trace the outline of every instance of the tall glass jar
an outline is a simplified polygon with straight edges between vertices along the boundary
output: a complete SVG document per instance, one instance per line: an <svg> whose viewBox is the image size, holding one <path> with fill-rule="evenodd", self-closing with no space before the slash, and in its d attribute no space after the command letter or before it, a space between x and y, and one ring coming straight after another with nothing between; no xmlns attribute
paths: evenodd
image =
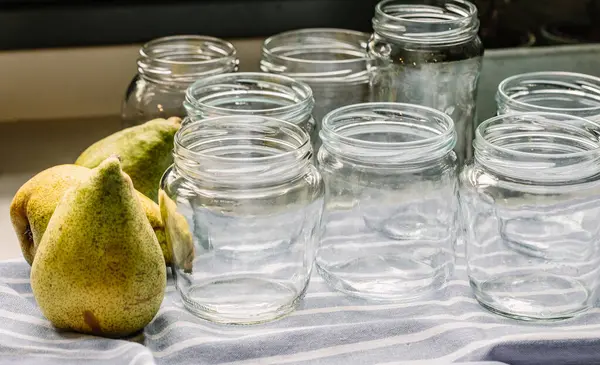
<svg viewBox="0 0 600 365"><path fill-rule="evenodd" d="M138 72L128 87L122 107L122 113L123 127L129 127L141 124L155 118L166 118L174 116L185 117L185 111L182 105L187 87L200 78L223 73L236 72L238 67L238 61L235 48L231 43L215 38L203 36L183 35L155 39L143 45L139 52L139 57L137 62Z"/></svg>
<svg viewBox="0 0 600 365"><path fill-rule="evenodd" d="M306 84L286 76L263 73L240 72L233 74L225 74L199 80L190 86L187 91L184 106L191 120L197 120L210 117L232 115L252 115L272 117L285 120L301 127L310 135L313 131L315 126L315 121L312 115L314 100L311 88Z"/></svg>
<svg viewBox="0 0 600 365"><path fill-rule="evenodd" d="M396 103L364 103L344 107L331 112L324 118L321 133L322 145L317 157L326 187L326 202L323 233L316 263L319 273L333 288L354 296L378 300L407 300L433 293L447 281L453 270L453 249L457 234L458 200L457 196L456 155L453 151L456 135L451 118L442 112L424 106Z"/></svg>
<svg viewBox="0 0 600 365"><path fill-rule="evenodd" d="M290 76L297 80L305 82L312 88L315 100L314 116L318 125L312 138L317 142L322 118L329 112L342 106L364 102L368 101L369 92L366 59L366 44L370 35L360 32L341 29L326 29L305 29L286 32L268 38L263 45L260 66L262 71Z"/></svg>
<svg viewBox="0 0 600 365"><path fill-rule="evenodd" d="M483 306L506 316L529 320L538 320L567 318L592 307L597 299L600 280L600 174L600 124L580 117L549 113L516 113L502 115L483 122L476 130L474 162L463 170L461 177L461 197L466 234L466 252L468 273L475 296Z"/></svg>
<svg viewBox="0 0 600 365"><path fill-rule="evenodd" d="M165 224L167 240L172 250L174 259L173 269L177 287L186 308L196 315L214 322L244 324L264 322L283 316L294 309L305 293L309 280L316 250L323 205L324 188L320 174L312 164L312 152L308 134L302 129L291 123L268 117L240 115L210 118L183 126L175 137L174 164L165 174L161 183L159 202Z"/></svg>
<svg viewBox="0 0 600 365"><path fill-rule="evenodd" d="M429 106L444 112L451 116L455 124L457 139L455 148L460 164L472 157L472 143L475 118L476 92L482 61L483 47L478 35L479 23L476 6L465 0L431 0L425 6L423 0L385 0L377 4L373 21L374 32L368 44L369 66L372 101L396 101Z"/></svg>
<svg viewBox="0 0 600 365"><path fill-rule="evenodd" d="M600 78L584 74L565 72L533 72L512 76L502 81L499 85L496 98L499 115L508 113L521 112L550 112L566 114L600 120Z"/></svg>

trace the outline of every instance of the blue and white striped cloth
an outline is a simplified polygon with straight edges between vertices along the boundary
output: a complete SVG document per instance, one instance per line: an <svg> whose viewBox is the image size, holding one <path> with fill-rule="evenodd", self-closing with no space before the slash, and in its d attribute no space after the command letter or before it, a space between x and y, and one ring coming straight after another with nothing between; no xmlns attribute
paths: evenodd
<svg viewBox="0 0 600 365"><path fill-rule="evenodd" d="M36 307L29 282L29 266L22 260L0 262L0 364L44 365L57 364L117 365L180 364L224 364L235 365L258 364L395 364L439 364L474 361L498 361L515 365L600 364L600 309L596 309L573 320L542 325L514 321L492 314L481 308L472 296L466 277L466 267L459 262L453 279L439 296L431 300L400 304L375 304L346 297L330 290L319 276L315 274L305 299L296 312L284 319L264 325L250 326L231 326L215 325L194 317L183 308L171 280L160 312L142 334L127 340L114 340L56 331Z"/></svg>

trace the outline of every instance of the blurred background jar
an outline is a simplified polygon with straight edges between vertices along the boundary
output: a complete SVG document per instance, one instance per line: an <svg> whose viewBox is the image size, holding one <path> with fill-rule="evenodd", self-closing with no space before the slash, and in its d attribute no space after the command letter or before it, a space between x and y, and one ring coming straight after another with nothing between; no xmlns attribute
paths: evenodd
<svg viewBox="0 0 600 365"><path fill-rule="evenodd" d="M263 45L260 66L263 72L287 75L297 80L305 82L312 88L315 99L314 115L317 125L315 132L312 137L318 147L318 134L322 118L329 112L342 106L368 101L368 77L366 69L366 44L370 35L364 33L350 30L326 29L305 29L286 32L268 38Z"/></svg>
<svg viewBox="0 0 600 365"><path fill-rule="evenodd" d="M315 121L312 115L314 100L311 88L306 84L286 76L263 73L242 72L233 74L225 74L199 80L190 86L186 93L184 105L188 115L193 118L184 120L184 124L192 121L215 116L240 115L251 115L272 117L284 120L299 126L310 135L315 127Z"/></svg>
<svg viewBox="0 0 600 365"><path fill-rule="evenodd" d="M600 214L600 124L579 117L550 113L517 113L498 116L481 123L476 132L474 163L465 168L461 176L461 202L466 233L466 252L468 273L475 296L483 306L495 312L518 319L539 320L567 318L592 307L597 299L600 280L600 226L597 221Z"/></svg>
<svg viewBox="0 0 600 365"><path fill-rule="evenodd" d="M183 35L155 39L147 43L140 49L137 63L138 67L138 73L128 87L122 109L123 128L138 125L155 118L166 118L174 116L185 117L185 111L182 105L184 100L187 87L200 78L223 73L235 72L238 68L238 61L235 48L232 44L221 39L203 36Z"/></svg>
<svg viewBox="0 0 600 365"><path fill-rule="evenodd" d="M374 33L368 44L368 48L371 95L373 101L398 102L412 103L432 107L448 114L454 122L457 135L455 150L460 164L472 157L471 145L475 120L475 100L483 53L483 47L478 35L479 23L476 6L466 0L436 0L424 5L422 0L384 0L376 6L373 22Z"/></svg>
<svg viewBox="0 0 600 365"><path fill-rule="evenodd" d="M319 273L333 288L354 296L377 300L407 300L433 293L444 285L453 271L453 247L456 241L458 209L457 190L457 158L453 151L456 135L451 117L437 110L422 106L397 103L364 103L344 107L331 112L324 118L321 133L322 145L318 155L319 166L326 186L326 204L324 216L324 229L316 262Z"/></svg>
<svg viewBox="0 0 600 365"><path fill-rule="evenodd" d="M296 125L278 119L245 115L210 118L187 124L175 135L175 164L164 174L159 199L168 238L172 247L177 288L187 309L199 316L211 321L225 323L255 323L268 321L287 314L294 309L303 296L308 284L314 260L323 206L324 188L320 174L312 164L312 152L308 134Z"/></svg>
<svg viewBox="0 0 600 365"><path fill-rule="evenodd" d="M565 72L551 72L538 72L528 73L512 76L504 80L499 84L496 98L498 114L521 112L553 112L600 120L600 78L584 74Z"/></svg>

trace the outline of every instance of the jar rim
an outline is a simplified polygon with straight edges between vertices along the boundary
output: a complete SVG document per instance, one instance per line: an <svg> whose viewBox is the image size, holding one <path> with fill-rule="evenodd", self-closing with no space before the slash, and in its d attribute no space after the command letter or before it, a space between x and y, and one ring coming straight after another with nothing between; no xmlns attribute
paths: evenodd
<svg viewBox="0 0 600 365"><path fill-rule="evenodd" d="M586 81L595 84L600 88L600 78L590 75L580 73L560 71L541 71L537 72L533 72L520 74L511 76L501 81L498 87L497 94L498 102L508 102L515 106L527 108L534 108L542 112L565 113L587 112L600 111L600 105L587 107L575 108L561 108L542 106L527 103L514 98L508 93L507 89L511 84L518 83L525 81L529 78L543 77L548 79L543 81L558 81L562 77L566 77L576 79L573 81Z"/></svg>
<svg viewBox="0 0 600 365"><path fill-rule="evenodd" d="M300 156L304 156L311 151L310 137L307 132L296 124L277 118L253 115L231 115L227 116L220 116L207 118L189 123L182 123L182 128L174 135L175 153L183 151L186 157L190 157L219 163L260 163L260 164L285 160L290 158L295 160ZM289 130L299 138L299 145L292 149L268 156L256 157L230 157L216 156L209 154L192 150L182 143L182 138L188 133L201 133L203 127L209 128L214 125L226 122L238 122L241 124L251 125L257 123L273 123Z"/></svg>
<svg viewBox="0 0 600 365"><path fill-rule="evenodd" d="M423 4L422 2L408 3L404 0L382 0L375 6L375 15L372 22L375 32L397 40L414 43L424 43L430 45L436 45L457 44L465 42L477 37L479 27L478 10L475 4L466 0L439 0L436 4L430 5ZM393 6L407 9L416 7L423 10L429 10L425 16L420 18L414 18L407 16L409 14L415 15L414 8L404 16L391 14L388 8ZM430 9L442 9L442 14L438 11L434 12ZM439 29L431 29L432 25Z"/></svg>
<svg viewBox="0 0 600 365"><path fill-rule="evenodd" d="M433 108L421 105L405 103L389 102L370 102L345 106L329 112L323 119L321 133L325 136L329 135L334 136L340 142L356 145L367 148L412 148L436 144L450 139L455 136L454 123L451 117L445 113ZM393 142L367 141L342 135L337 131L331 127L331 123L337 118L344 116L351 112L370 111L377 108L386 109L391 109L400 113L412 110L436 116L441 121L446 124L444 131L434 136L414 141L404 142Z"/></svg>
<svg viewBox="0 0 600 365"><path fill-rule="evenodd" d="M209 65L213 63L218 63L227 58L235 58L237 54L237 51L232 43L219 38L209 36L197 35L173 35L154 39L147 42L140 48L139 52L140 56L150 58L155 62L166 65ZM191 61L185 61L165 59L152 55L150 51L157 46L167 44L175 44L180 42L184 44L187 42L192 42L198 45L206 43L211 43L219 47L219 50L224 52L220 57L216 57L205 60Z"/></svg>
<svg viewBox="0 0 600 365"><path fill-rule="evenodd" d="M227 113L234 113L237 115L247 114L254 115L262 113L284 113L293 111L301 108L303 109L314 104L314 99L312 90L309 85L303 82L284 75L258 72L239 72L216 75L200 79L196 81L186 89L186 109L193 109L198 106L201 106L208 111ZM296 94L302 98L298 103L267 109L232 109L215 106L201 102L204 99L196 99L194 92L201 88L216 85L222 82L238 82L244 80L256 82L262 82L273 81L279 85L290 85L293 90L301 91Z"/></svg>
<svg viewBox="0 0 600 365"><path fill-rule="evenodd" d="M289 56L281 55L273 51L269 46L273 42L286 36L295 35L302 35L314 33L319 33L329 35L343 34L357 37L357 38L365 38L368 40L369 35L363 32L352 30L337 28L305 28L303 29L293 30L280 33L270 36L263 42L262 49L263 54L281 60L299 63L310 64L342 64L359 62L363 62L367 60L367 55L365 51L364 56L341 60L319 60L299 58Z"/></svg>
<svg viewBox="0 0 600 365"><path fill-rule="evenodd" d="M553 154L519 151L501 146L499 146L491 142L483 135L483 131L495 123L507 119L515 119L523 121L547 121L553 118L557 118L561 121L560 125L556 119L554 126L559 126L565 130L571 130L578 129L583 131L583 128L579 128L564 122L569 121L577 121L595 127L596 131L600 133L600 123L581 117L567 114L544 112L524 112L520 113L513 113L500 115L487 119L478 126L475 133L475 145L477 150L479 145L490 150L499 152L516 157L524 157L546 159L550 158L557 159L570 159L587 156L600 153L600 139L597 147L583 151Z"/></svg>
<svg viewBox="0 0 600 365"><path fill-rule="evenodd" d="M421 24L426 23L431 23L431 20L422 19L412 19L394 16L387 13L384 9L384 7L400 0L382 0L376 5L375 10L376 15L386 18L390 20L397 20L401 19L406 22L409 23ZM477 8L474 4L469 1L463 0L448 0L448 2L452 2L461 4L466 6L468 12L461 18L448 19L446 20L436 19L435 23L440 24L452 24L459 20L462 20L466 18L476 16L478 12ZM410 4L402 3L402 5L410 6L413 5L424 5L422 4ZM432 5L438 7L438 5Z"/></svg>

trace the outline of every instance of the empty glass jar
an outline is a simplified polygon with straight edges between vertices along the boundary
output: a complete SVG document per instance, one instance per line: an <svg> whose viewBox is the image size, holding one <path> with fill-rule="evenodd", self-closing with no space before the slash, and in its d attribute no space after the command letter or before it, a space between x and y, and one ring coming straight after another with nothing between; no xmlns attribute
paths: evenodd
<svg viewBox="0 0 600 365"><path fill-rule="evenodd" d="M182 126L175 137L174 165L164 174L159 195L159 202L166 228L167 241L172 249L174 261L173 267L177 288L187 309L201 317L214 322L244 324L264 322L283 316L294 309L303 296L308 284L315 255L323 206L324 188L320 174L312 164L312 152L308 134L296 125L274 118L242 115L209 118Z"/></svg>
<svg viewBox="0 0 600 365"><path fill-rule="evenodd" d="M303 29L281 33L269 38L263 43L261 62L261 70L265 72L287 75L297 80L305 82L312 88L315 100L314 116L317 122L317 127L312 137L318 147L318 134L322 118L329 112L342 106L368 101L368 77L366 69L366 44L370 35L360 32L341 29Z"/></svg>
<svg viewBox="0 0 600 365"><path fill-rule="evenodd" d="M476 130L474 163L465 168L461 175L461 197L466 234L466 253L470 282L476 297L483 306L506 316L529 320L536 320L568 318L593 306L597 298L600 275L600 164L600 124L579 117L549 113L516 113L495 117L482 123Z"/></svg>
<svg viewBox="0 0 600 365"><path fill-rule="evenodd" d="M460 164L472 157L472 143L475 118L475 101L477 85L482 63L483 47L478 35L479 23L476 6L465 0L437 0L427 1L425 5L423 0L385 0L377 4L373 21L374 32L368 44L369 67L372 101L401 102L429 106L444 112L451 116L455 124L457 139L455 148Z"/></svg>
<svg viewBox="0 0 600 365"><path fill-rule="evenodd" d="M550 112L566 114L600 120L600 78L584 74L565 72L534 72L509 77L500 83L496 96L499 115L508 113L521 112Z"/></svg>
<svg viewBox="0 0 600 365"><path fill-rule="evenodd" d="M166 118L174 116L185 117L185 111L182 105L185 97L185 89L199 78L224 73L237 71L238 61L235 48L231 43L212 37L184 35L185 36L173 36L155 39L147 43L140 49L137 63L138 73L128 87L122 109L123 127L129 127L140 124L155 118Z"/></svg>
<svg viewBox="0 0 600 365"><path fill-rule="evenodd" d="M458 208L456 171L457 161L453 148L456 140L456 135L451 117L441 112L424 106L396 103L364 103L344 107L331 112L324 118L321 133L322 146L318 154L318 161L326 187L326 202L323 233L316 263L319 272L333 288L354 296L378 300L406 300L432 293L447 281L453 270L453 248L456 240Z"/></svg>
<svg viewBox="0 0 600 365"><path fill-rule="evenodd" d="M254 115L272 117L285 120L301 127L310 134L314 131L315 121L312 115L314 100L311 88L306 84L286 76L263 73L241 73L225 74L199 80L189 87L186 93L185 108L191 120L197 120L213 116L238 115Z"/></svg>

